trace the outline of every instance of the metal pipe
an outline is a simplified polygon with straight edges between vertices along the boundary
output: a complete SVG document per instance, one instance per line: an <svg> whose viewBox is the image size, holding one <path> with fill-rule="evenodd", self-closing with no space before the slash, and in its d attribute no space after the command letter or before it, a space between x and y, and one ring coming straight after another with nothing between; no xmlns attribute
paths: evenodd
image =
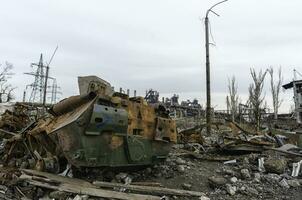
<svg viewBox="0 0 302 200"><path fill-rule="evenodd" d="M53 106L49 109L49 113L50 113L55 116L59 116L69 112L86 103L94 99L97 95L96 93L92 92L90 92L90 93L82 95L74 96L72 96L68 98L61 101Z"/></svg>

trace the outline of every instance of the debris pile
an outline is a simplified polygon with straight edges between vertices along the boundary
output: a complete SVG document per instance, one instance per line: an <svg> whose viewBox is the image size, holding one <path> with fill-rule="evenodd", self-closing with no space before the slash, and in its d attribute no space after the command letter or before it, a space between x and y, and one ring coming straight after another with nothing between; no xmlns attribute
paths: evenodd
<svg viewBox="0 0 302 200"><path fill-rule="evenodd" d="M130 97L126 94L114 92L110 84L94 76L80 78L81 95L68 98L51 107L47 116L41 117L36 121L27 112L23 104L16 104L14 111L5 111L0 121L1 129L1 137L0 198L7 199L69 199L73 200L88 199L197 199L205 200L214 199L299 199L302 194L302 150L290 136L268 128L256 131L248 124L239 124L223 119L213 120L211 136L205 132L206 125L203 118L182 117L173 121L164 105L152 100L156 93L148 93L149 105L142 97Z"/></svg>
<svg viewBox="0 0 302 200"><path fill-rule="evenodd" d="M5 111L1 114L0 126L0 130L1 129L12 132L17 132L21 130L26 127L30 120L30 118L27 111L28 111L28 107L25 105L21 103L15 103L17 104L11 105L8 107L2 106L7 109L3 110Z"/></svg>

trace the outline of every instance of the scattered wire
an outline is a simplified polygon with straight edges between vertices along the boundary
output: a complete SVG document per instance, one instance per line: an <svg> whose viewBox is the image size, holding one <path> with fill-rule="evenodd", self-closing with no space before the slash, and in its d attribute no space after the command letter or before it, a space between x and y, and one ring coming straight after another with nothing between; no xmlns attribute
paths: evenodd
<svg viewBox="0 0 302 200"><path fill-rule="evenodd" d="M212 43L211 44L215 46L216 46L216 43L213 36L212 32L211 23L209 19L209 30L212 41Z"/></svg>

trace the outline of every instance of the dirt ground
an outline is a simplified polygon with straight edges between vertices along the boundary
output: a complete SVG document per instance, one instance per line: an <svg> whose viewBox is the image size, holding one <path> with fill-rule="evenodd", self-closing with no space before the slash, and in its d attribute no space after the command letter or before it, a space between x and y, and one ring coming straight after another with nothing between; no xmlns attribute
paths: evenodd
<svg viewBox="0 0 302 200"><path fill-rule="evenodd" d="M273 200L278 199L282 199L293 200L302 199L302 181L301 176L297 179L301 184L298 186L284 186L279 183L281 179L290 180L294 179L287 174L274 174L266 172L259 172L255 158L266 156L267 152L263 154L256 154L234 155L228 158L236 159L236 163L232 164L223 164L223 161L212 161L188 157L187 155L181 156L175 156L180 150L177 146L170 154L169 158L165 162L149 168L136 172L129 173L128 176L132 178L132 181L137 181L156 182L165 187L179 189L186 189L194 191L199 191L205 193L207 197L213 200L234 199L242 200L251 199L269 199ZM209 178L212 177L223 177L227 182L221 185L215 185L211 184ZM226 190L226 185L236 186L236 193L232 195ZM247 168L250 174L250 178L244 178L239 171ZM197 199L199 198L175 197L170 197L170 199ZM255 173L260 174L260 180L255 180ZM229 180L234 177L237 177L237 182L233 183ZM279 180L270 179L269 176L278 176ZM290 170L288 167L286 170Z"/></svg>
<svg viewBox="0 0 302 200"><path fill-rule="evenodd" d="M72 171L74 177L85 179L91 182L98 180L102 181L104 180L113 182L128 183L142 182L155 183L167 188L179 189L203 192L207 198L171 196L163 196L162 199L166 199L192 200L196 199L206 200L210 199L214 200L233 199L243 200L247 199L296 200L301 199L302 193L302 177L293 178L289 175L292 159L286 159L290 161L284 168L284 173L279 174L267 172L259 172L256 160L260 157L275 157L281 160L286 158L270 151L259 154L227 155L221 155L217 154L206 157L208 158L221 159L221 161L212 161L192 156L182 145L175 145L168 158L162 163L142 169L132 169L131 172L127 169L111 170L106 170L101 174L95 175L103 170L96 169L92 170L96 173L89 172L85 175L76 173L76 171ZM42 188L32 186L28 189L33 190L32 199L52 199L48 197L50 191ZM1 177L14 179L14 177L4 177L8 175L15 176L13 170L1 168ZM0 199L14 199L13 190L7 193L10 198L0 195ZM236 163L226 164L223 163L225 159L236 160ZM73 200L75 195L68 194L69 198L61 198ZM5 187L15 184L13 180L9 185L6 181ZM28 185L19 184L19 188L28 187ZM89 197L90 200L103 198L97 198ZM248 172L244 174L241 172ZM280 184L285 182L287 184Z"/></svg>

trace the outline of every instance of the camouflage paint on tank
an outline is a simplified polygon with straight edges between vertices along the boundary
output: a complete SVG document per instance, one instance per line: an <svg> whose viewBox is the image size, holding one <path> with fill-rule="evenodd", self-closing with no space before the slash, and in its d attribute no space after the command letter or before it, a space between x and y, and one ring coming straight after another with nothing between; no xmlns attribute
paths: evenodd
<svg viewBox="0 0 302 200"><path fill-rule="evenodd" d="M73 166L80 167L120 167L142 165L152 165L167 157L170 150L171 145L176 142L176 127L175 123L167 114L163 113L163 108L160 107L161 111L155 106L148 105L142 97L130 98L126 95L120 93L116 93L112 96L98 95L88 101L86 97L71 97L72 102L78 99L85 99L84 103L76 101L77 109L73 105L69 105L68 98L60 105L57 105L54 111L58 115L48 123L43 123L30 132L31 141L35 141L35 144L31 144L33 151L38 145L36 141L40 144L44 144L44 150L49 153L55 154L61 157L65 157ZM73 107L73 109L69 110L61 105Z"/></svg>

